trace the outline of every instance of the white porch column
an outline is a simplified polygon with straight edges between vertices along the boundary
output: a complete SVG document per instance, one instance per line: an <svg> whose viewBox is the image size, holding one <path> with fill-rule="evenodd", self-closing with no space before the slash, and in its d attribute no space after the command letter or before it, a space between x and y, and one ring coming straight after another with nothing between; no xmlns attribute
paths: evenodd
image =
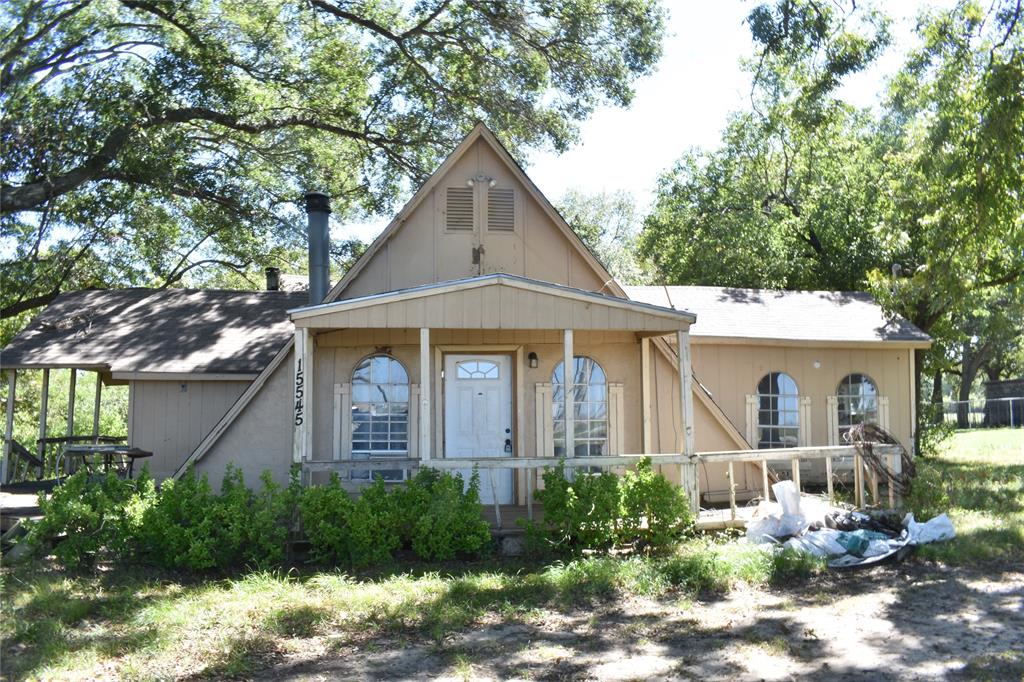
<svg viewBox="0 0 1024 682"><path fill-rule="evenodd" d="M15 411L16 383L17 375L16 370L7 370L7 381L8 385L6 409L6 416L2 455L2 461L0 461L0 483L7 484L9 477L9 468L11 464L10 458L12 449L13 432Z"/></svg>
<svg viewBox="0 0 1024 682"><path fill-rule="evenodd" d="M69 439L74 435L75 403L76 399L77 377L77 369L71 367L70 372L68 403L68 408L66 426L66 434Z"/></svg>
<svg viewBox="0 0 1024 682"><path fill-rule="evenodd" d="M309 399L313 392L313 342L308 329L303 327L295 329L294 338L294 351L293 438L293 463L301 464L305 460L312 459L312 406Z"/></svg>
<svg viewBox="0 0 1024 682"><path fill-rule="evenodd" d="M564 329L563 386L565 433L565 456L569 458L574 457L575 444L574 439L574 362L573 329Z"/></svg>
<svg viewBox="0 0 1024 682"><path fill-rule="evenodd" d="M100 434L100 420L101 408L102 386L102 376L98 371L96 374L96 385L94 399L93 413L92 432L93 442L98 444L98 437Z"/></svg>
<svg viewBox="0 0 1024 682"><path fill-rule="evenodd" d="M47 436L48 401L50 370L44 368L42 378L39 429L39 436L40 442L37 443L37 457L45 463L44 459L46 446L42 440Z"/></svg>
<svg viewBox="0 0 1024 682"><path fill-rule="evenodd" d="M695 440L693 426L694 418L693 414L691 353L689 331L677 331L677 340L679 363L681 420L683 435L683 454L690 455L695 454Z"/></svg>
<svg viewBox="0 0 1024 682"><path fill-rule="evenodd" d="M420 328L420 403L419 426L419 453L421 462L429 462L431 455L431 427L434 422L431 418L430 381L430 328Z"/></svg>

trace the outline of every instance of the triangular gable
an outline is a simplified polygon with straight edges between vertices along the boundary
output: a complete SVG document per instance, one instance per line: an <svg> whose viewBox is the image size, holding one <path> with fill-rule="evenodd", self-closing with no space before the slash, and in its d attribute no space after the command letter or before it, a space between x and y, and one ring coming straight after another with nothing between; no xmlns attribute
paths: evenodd
<svg viewBox="0 0 1024 682"><path fill-rule="evenodd" d="M628 298L618 284L490 130L479 122L406 204L325 298L325 303L338 299L500 271L571 286L590 289ZM433 221L440 213L441 190L463 167L478 144L484 146L524 195L517 208L521 213L516 231L520 243L514 240L506 247L498 236L480 226L475 235L467 234L464 240L457 235L446 234ZM483 269L476 270L470 264L470 244L487 246ZM554 232L567 247L568 271L558 272L563 263L551 236L545 232ZM522 262L492 264L493 259L511 256L517 249L522 251ZM550 258L556 269L548 272L537 260ZM497 248L485 242L489 239L498 241ZM532 248L534 254L530 263L525 262Z"/></svg>
<svg viewBox="0 0 1024 682"><path fill-rule="evenodd" d="M385 247L398 233L419 208L432 196L439 183L478 141L487 144L511 175L525 190L528 196L574 250L574 255L593 275L600 284L595 290L626 299L630 298L564 219L490 130L479 122L405 205L360 258L328 293L323 302L331 302L343 297L352 283L377 263ZM203 457L263 387L273 372L289 357L293 343L290 339L278 354L253 382L173 476L178 477L191 465ZM743 437L717 404L701 389L695 388L694 395L711 413L740 449L748 447ZM670 363L677 364L677 356L663 339L655 339L655 347Z"/></svg>

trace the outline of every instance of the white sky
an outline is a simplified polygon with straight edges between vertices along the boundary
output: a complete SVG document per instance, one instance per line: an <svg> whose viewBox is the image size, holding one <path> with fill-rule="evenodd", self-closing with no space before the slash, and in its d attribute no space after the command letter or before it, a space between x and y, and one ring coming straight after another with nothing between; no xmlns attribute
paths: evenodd
<svg viewBox="0 0 1024 682"><path fill-rule="evenodd" d="M588 193L622 190L632 193L643 215L652 201L658 175L669 168L689 147L716 147L728 113L748 106L750 82L739 61L753 53L749 34L744 18L758 2L738 0L665 0L670 12L663 56L656 73L635 83L635 97L629 109L602 106L581 126L580 144L560 156L550 152L536 152L521 160L533 180L549 199L555 201L571 188ZM871 69L849 78L840 94L855 106L870 107L877 103L886 81L900 66L906 49L916 43L913 32L918 13L926 7L953 5L952 0L879 0L879 5L893 18L892 33L895 42ZM333 238L357 237L369 242L387 225L390 215L377 220L335 227Z"/></svg>

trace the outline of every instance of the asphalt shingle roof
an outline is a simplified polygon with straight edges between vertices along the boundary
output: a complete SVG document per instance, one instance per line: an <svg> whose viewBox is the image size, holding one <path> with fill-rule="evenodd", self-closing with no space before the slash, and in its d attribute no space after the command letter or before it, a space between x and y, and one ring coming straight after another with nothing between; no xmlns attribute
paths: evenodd
<svg viewBox="0 0 1024 682"><path fill-rule="evenodd" d="M69 367L109 368L113 372L227 373L253 374L260 372L294 332L286 311L309 302L307 292L164 289L124 289L116 290L86 290L61 294L0 352L0 367Z"/></svg>
<svg viewBox="0 0 1024 682"><path fill-rule="evenodd" d="M691 336L764 339L777 339L781 341L810 341L827 343L872 342L927 343L931 338L903 317L889 317L869 294L861 292L795 291L699 286L624 286L625 291L632 299L662 306L674 307L696 313L697 321L691 329Z"/></svg>

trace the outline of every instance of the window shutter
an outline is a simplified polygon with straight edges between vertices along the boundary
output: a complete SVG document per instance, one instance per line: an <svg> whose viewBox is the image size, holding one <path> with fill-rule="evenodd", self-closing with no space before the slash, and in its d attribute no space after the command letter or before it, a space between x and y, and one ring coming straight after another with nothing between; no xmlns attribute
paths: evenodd
<svg viewBox="0 0 1024 682"><path fill-rule="evenodd" d="M472 232L474 228L474 187L448 187L446 191L446 230L453 232Z"/></svg>
<svg viewBox="0 0 1024 682"><path fill-rule="evenodd" d="M487 219L488 230L512 233L515 229L515 194L513 189L499 188L490 188L488 194Z"/></svg>

